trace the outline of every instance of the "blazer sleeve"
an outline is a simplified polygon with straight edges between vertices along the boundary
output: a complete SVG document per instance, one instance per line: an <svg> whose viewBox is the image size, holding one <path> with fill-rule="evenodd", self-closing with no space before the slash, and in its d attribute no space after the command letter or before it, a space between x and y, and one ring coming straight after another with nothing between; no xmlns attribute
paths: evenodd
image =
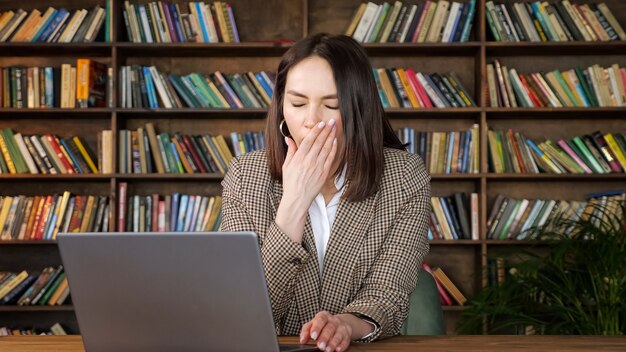
<svg viewBox="0 0 626 352"><path fill-rule="evenodd" d="M364 315L375 321L380 328L371 336L360 342L370 342L378 339L396 335L400 332L401 327L408 314L409 304L409 296L416 286L419 270L424 258L429 250L427 236L430 214L430 176L426 170L422 161L417 155L411 155L405 165L402 180L402 187L395 192L403 192L407 197L399 197L403 203L390 228L379 255L365 279L361 289L357 294L354 300L344 309L344 313L356 313Z"/></svg>
<svg viewBox="0 0 626 352"><path fill-rule="evenodd" d="M259 236L260 250L275 324L277 333L281 334L282 321L288 310L290 304L294 297L296 284L300 273L311 256L302 244L292 241L275 223L274 218L270 219L269 227L260 232L256 223L264 223L256 218L270 217L270 209L250 209L242 188L242 169L246 163L241 163L237 158L233 158L229 169L222 182L223 189L222 200L222 220L219 231L255 231ZM254 193L259 194L258 190Z"/></svg>

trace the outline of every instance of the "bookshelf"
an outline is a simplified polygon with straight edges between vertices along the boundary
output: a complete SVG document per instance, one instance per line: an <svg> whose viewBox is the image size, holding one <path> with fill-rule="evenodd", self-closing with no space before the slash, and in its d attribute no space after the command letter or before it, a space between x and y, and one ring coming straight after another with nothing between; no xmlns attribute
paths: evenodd
<svg viewBox="0 0 626 352"><path fill-rule="evenodd" d="M432 241L428 262L441 267L469 299L488 282L482 273L487 264L487 256L503 248L536 245L536 241L495 241L485 239L487 217L496 196L501 193L511 197L566 199L582 199L587 193L626 188L626 174L589 175L517 174L488 173L487 128L519 130L532 138L569 138L598 129L605 131L623 131L626 118L626 108L487 108L486 85L486 65L496 59L521 71L560 69L593 64L626 66L626 42L493 42L488 40L485 18L485 0L477 0L474 23L467 43L364 44L373 67L408 67L425 72L447 72L454 69L479 107L436 109L388 109L387 113L394 128L410 127L420 131L442 131L465 130L477 123L480 135L479 154L480 172L475 174L432 174L432 195L443 196L456 192L479 193L479 240ZM242 43L187 43L155 44L129 43L122 16L122 0L112 0L112 21L111 42L59 44L22 43L0 43L0 66L22 65L29 66L74 63L77 58L92 58L107 64L117 73L120 66L134 64L155 65L159 71L177 73L224 71L231 72L275 70L281 56L291 45L280 40L296 40L320 31L338 34L346 30L360 1L303 0L277 1L231 0ZM259 131L264 128L265 109L127 109L116 107L77 109L0 109L0 129L9 127L24 134L45 134L80 135L93 151L97 150L97 131L113 129L114 142L120 129L136 129L152 121L159 130L187 134L210 133L227 135L231 132ZM117 193L120 182L128 183L128 195L181 192L209 195L221 195L221 174L154 174L146 175L113 173L92 175L0 175L0 195L36 195L62 193L106 195L110 197L112 209L110 223L116 224ZM61 264L55 241L0 241L0 270L40 270L47 266ZM71 332L78 333L72 305L58 307L0 307L0 326L30 326L47 328L58 321ZM72 9L106 5L104 0L37 0L28 2L0 1L0 9L44 9L50 6ZM604 0L623 26L626 20L626 2L619 0ZM463 307L444 307L448 332L452 334ZM112 154L117 168L117 143L113 143ZM117 99L118 86L114 84L114 106L119 106ZM404 4L414 4L420 1L410 0Z"/></svg>

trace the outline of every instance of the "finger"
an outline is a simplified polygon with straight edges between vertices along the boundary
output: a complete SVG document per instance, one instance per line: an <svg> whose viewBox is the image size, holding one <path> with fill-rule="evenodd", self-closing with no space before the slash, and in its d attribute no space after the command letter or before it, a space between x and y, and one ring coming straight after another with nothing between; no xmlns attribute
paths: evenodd
<svg viewBox="0 0 626 352"><path fill-rule="evenodd" d="M332 142L331 143L330 151L328 155L324 161L324 173L326 174L330 173L330 169L333 165L333 161L335 161L335 157L337 154L337 138L333 138Z"/></svg>
<svg viewBox="0 0 626 352"><path fill-rule="evenodd" d="M286 155L284 164L289 164L295 153L297 149L297 148L294 141L290 138L289 137L285 137L285 142L287 145L288 150Z"/></svg>
<svg viewBox="0 0 626 352"><path fill-rule="evenodd" d="M310 335L312 339L316 340L319 338L322 331L324 327L327 323L330 315L328 312L323 311L319 313L318 313L311 322Z"/></svg>
<svg viewBox="0 0 626 352"><path fill-rule="evenodd" d="M308 154L309 150L316 140L319 134L323 131L326 126L326 122L322 121L312 128L304 138L300 144L299 148L304 154Z"/></svg>
<svg viewBox="0 0 626 352"><path fill-rule="evenodd" d="M312 145L311 145L307 154L309 161L314 162L319 155L325 143L328 139L332 140L334 138L335 128L336 123L334 119L330 119L327 124L325 128L319 133L316 139ZM333 135L331 138L331 134Z"/></svg>
<svg viewBox="0 0 626 352"><path fill-rule="evenodd" d="M333 338L334 337L337 330L337 322L333 323L333 322L334 321L330 320L329 321L323 328L317 341L317 345L320 350L325 350L329 343Z"/></svg>
<svg viewBox="0 0 626 352"><path fill-rule="evenodd" d="M321 166L325 172L329 170L332 165L333 160L336 153L337 148L336 143L337 143L335 135L337 133L333 130L329 135L325 142L323 147L318 156L317 160L317 164Z"/></svg>
<svg viewBox="0 0 626 352"><path fill-rule="evenodd" d="M342 352L347 350L351 342L349 337L348 337L344 339L335 347L335 351L338 352Z"/></svg>
<svg viewBox="0 0 626 352"><path fill-rule="evenodd" d="M330 340L327 345L327 349L329 349L332 351L337 351L345 340L348 340L346 335L345 332L340 329L339 329Z"/></svg>
<svg viewBox="0 0 626 352"><path fill-rule="evenodd" d="M305 344L309 341L310 337L310 335L311 321L306 323L302 326L302 328L300 334L300 344Z"/></svg>

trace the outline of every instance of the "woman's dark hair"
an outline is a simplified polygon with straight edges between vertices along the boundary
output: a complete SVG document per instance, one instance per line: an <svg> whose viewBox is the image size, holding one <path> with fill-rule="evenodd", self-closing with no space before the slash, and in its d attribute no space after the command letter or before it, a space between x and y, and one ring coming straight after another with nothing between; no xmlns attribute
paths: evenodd
<svg viewBox="0 0 626 352"><path fill-rule="evenodd" d="M344 133L344 151L336 156L347 168L346 177L349 182L343 196L350 201L362 201L376 192L384 171L384 146L404 150L406 148L397 137L385 115L378 93L370 62L364 49L353 38L343 35L332 36L325 33L319 33L300 40L283 55L277 71L272 101L268 114L266 129L266 141L268 165L273 179L282 181L282 168L287 152L287 146L279 130L279 126L283 118L283 103L288 72L291 68L308 57L317 56L327 61L331 67L334 75Z"/></svg>

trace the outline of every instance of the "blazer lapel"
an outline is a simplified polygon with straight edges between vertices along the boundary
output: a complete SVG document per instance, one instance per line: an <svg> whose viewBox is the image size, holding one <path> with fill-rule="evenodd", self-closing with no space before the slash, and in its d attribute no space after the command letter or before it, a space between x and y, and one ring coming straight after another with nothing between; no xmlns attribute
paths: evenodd
<svg viewBox="0 0 626 352"><path fill-rule="evenodd" d="M296 303L300 312L301 323L304 324L313 318L320 310L320 295L321 285L317 252L310 220L307 211L307 217L304 229L303 240L304 245L308 250L310 254L310 258L305 265L298 280L295 295ZM278 207L282 198L283 189L281 183L274 181L273 194L273 208L271 220L275 219Z"/></svg>
<svg viewBox="0 0 626 352"><path fill-rule="evenodd" d="M341 199L331 233L324 261L323 283L321 294L321 308L332 312L342 310L351 291L353 269L358 259L358 252L365 237L369 226L373 220L374 208L379 192L360 202L351 202Z"/></svg>

